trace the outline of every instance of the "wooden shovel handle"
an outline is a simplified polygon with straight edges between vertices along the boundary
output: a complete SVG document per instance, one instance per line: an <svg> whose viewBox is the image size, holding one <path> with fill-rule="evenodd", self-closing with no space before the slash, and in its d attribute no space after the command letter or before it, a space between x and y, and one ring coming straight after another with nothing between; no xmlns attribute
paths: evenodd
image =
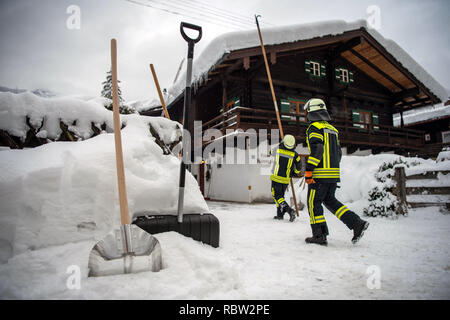
<svg viewBox="0 0 450 320"><path fill-rule="evenodd" d="M259 16L255 15L256 24L261 47L266 69L273 101L280 133L282 139L284 139L284 134L280 116L276 97L273 85L272 79L268 62L266 52L261 33L258 20ZM290 177L290 184L292 192L297 218L299 215L299 210L296 197L293 180Z"/></svg>
<svg viewBox="0 0 450 320"><path fill-rule="evenodd" d="M166 118L169 119L170 119L169 113L168 113L164 99L160 88L158 79L154 68L153 64L150 64L150 67L154 80L160 100Z"/></svg>
<svg viewBox="0 0 450 320"><path fill-rule="evenodd" d="M111 39L111 61L112 83L113 109L114 130L117 174L121 220L122 225L126 224L130 224L130 219L128 206L125 180L123 156L121 134L121 129L119 109L118 89L117 72L117 44L115 39Z"/></svg>

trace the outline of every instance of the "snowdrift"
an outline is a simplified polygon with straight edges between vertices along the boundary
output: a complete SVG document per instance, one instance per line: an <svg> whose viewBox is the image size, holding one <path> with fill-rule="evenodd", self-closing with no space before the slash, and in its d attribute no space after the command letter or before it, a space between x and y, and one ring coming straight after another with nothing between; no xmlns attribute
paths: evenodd
<svg viewBox="0 0 450 320"><path fill-rule="evenodd" d="M120 224L115 158L114 134L106 132L90 139L76 142L55 142L31 149L19 150L1 149L0 157L0 261L4 262L12 256L25 251L82 240L99 238ZM178 194L179 159L161 148L161 143L170 144L177 141L181 133L179 124L164 118L155 118L136 115L121 115L121 121L125 127L122 132L125 171L130 212L132 218L145 213L176 214ZM44 99L26 94L1 96L2 110L5 99L9 99L9 109L1 115L2 123L18 134L24 133L22 114L31 114L33 120L46 119L46 130L49 136L58 135L57 130L51 120L60 117L67 119L77 119L77 131L88 134L89 126L82 125L91 121L105 121L112 126L112 112L106 110L97 100L78 103L82 100L72 98ZM194 178L189 172L186 178L185 213L201 213L209 211Z"/></svg>

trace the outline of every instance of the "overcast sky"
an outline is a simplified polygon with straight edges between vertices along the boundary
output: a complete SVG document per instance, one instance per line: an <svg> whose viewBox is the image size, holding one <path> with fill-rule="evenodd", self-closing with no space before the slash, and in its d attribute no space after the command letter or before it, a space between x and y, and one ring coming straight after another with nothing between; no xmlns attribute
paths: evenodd
<svg viewBox="0 0 450 320"><path fill-rule="evenodd" d="M450 37L448 32L450 21L450 1L444 0L349 0L345 1L327 0L314 1L288 0L175 0L171 1L155 0L132 0L141 3L146 3L164 10L139 5L126 0L0 0L0 86L29 89L44 88L63 94L99 95L110 64L110 38L117 38L119 59L118 66L123 96L127 101L153 98L157 95L149 67L149 62L154 64L162 87L169 87L172 83L181 61L186 55L187 45L179 33L179 25L182 20L203 26L204 36L196 48L195 56L214 38L220 34L245 28L257 28L252 24L254 14L261 14L261 22L276 26L331 20L353 21L368 18L367 9L370 5L379 6L381 15L381 27L379 31L384 37L394 40L450 92ZM66 21L77 22L67 10L70 5L79 6L80 12L80 29L69 29ZM224 23L225 14L232 17ZM192 12L193 7L201 8ZM210 17L214 10L215 18Z"/></svg>

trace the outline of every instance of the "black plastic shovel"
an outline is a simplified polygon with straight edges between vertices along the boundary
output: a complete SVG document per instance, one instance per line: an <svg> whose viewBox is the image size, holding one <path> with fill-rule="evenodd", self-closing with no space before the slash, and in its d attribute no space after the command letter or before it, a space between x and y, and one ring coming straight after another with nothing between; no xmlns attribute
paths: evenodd
<svg viewBox="0 0 450 320"><path fill-rule="evenodd" d="M185 188L186 166L186 162L191 160L191 156L190 147L186 136L183 139L183 156L181 160L180 169L179 189L178 200L177 216L159 215L145 215L145 212L132 223L134 223L151 234L156 234L161 232L174 231L215 247L219 247L220 228L218 219L213 215L208 213L190 214L183 214ZM189 110L191 102L191 93L192 71L194 49L195 43L199 42L202 36L202 27L188 23L182 22L180 26L180 31L182 36L188 43L186 82L186 88L184 94L183 123L183 131L188 130L189 122ZM191 29L199 32L197 38L191 38L185 33L185 29Z"/></svg>

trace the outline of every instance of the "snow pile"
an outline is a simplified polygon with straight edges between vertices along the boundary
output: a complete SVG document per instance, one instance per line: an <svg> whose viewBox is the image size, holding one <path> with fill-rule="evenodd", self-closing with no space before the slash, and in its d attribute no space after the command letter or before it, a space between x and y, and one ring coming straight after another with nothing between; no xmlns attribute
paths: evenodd
<svg viewBox="0 0 450 320"><path fill-rule="evenodd" d="M19 150L0 150L0 249L2 261L27 250L31 250L88 239L100 238L112 229L120 225L115 156L114 137L113 133L104 133L87 140L75 142L55 142L31 149ZM149 126L159 135L158 139L168 144L178 140L180 135L179 124L164 118L157 118L134 115L122 115L120 119L127 124L122 131L123 148L128 199L131 215L158 213L159 214L176 214L178 196L179 162L177 157L162 150L155 137L150 134ZM185 213L207 213L208 208L200 192L197 182L191 174L186 174ZM64 109L58 115L81 120L84 113L79 111L93 107L93 102L78 107L73 106L74 110ZM112 113L106 110L99 103L98 110L94 108L90 115L97 115L99 121L110 121L104 114L108 114L112 122ZM33 106L43 108L45 114L58 111L55 102L48 100L48 105ZM36 101L27 94L19 97L6 97L10 99L19 99ZM58 134L51 125L51 121L47 121L49 135ZM21 131L21 127L11 124L11 130ZM35 111L36 119L41 119L43 112ZM22 110L32 111L24 102Z"/></svg>
<svg viewBox="0 0 450 320"><path fill-rule="evenodd" d="M112 113L104 107L111 102L106 98L74 97L43 98L29 92L17 94L5 92L0 94L0 129L7 131L11 135L18 137L24 140L29 129L25 119L28 117L31 125L36 129L41 128L37 135L41 138L46 138L52 140L57 140L62 132L60 125L60 121L65 123L70 131L75 133L79 137L86 139L93 135L92 122L96 127L100 128L102 124L106 124L106 129L109 133L113 131Z"/></svg>
<svg viewBox="0 0 450 320"><path fill-rule="evenodd" d="M450 171L450 152L445 149L439 153L435 161L430 159L426 161L422 161L420 166L411 167L405 169L406 176L425 174L428 172Z"/></svg>
<svg viewBox="0 0 450 320"><path fill-rule="evenodd" d="M263 299L267 300L288 299L446 299L450 298L449 258L450 225L448 215L443 215L435 208L411 210L408 217L395 220L366 217L370 225L363 238L356 246L351 243L352 233L340 220L328 213L324 213L330 231L328 247L309 245L303 240L311 234L308 215L304 212L293 222L273 220L274 204L242 204L219 202L210 202L210 207L221 223L221 247L216 249L172 232L156 235L162 247L164 269L156 273L149 272L94 278L87 278L87 260L94 241L84 241L24 252L11 258L7 263L0 265L0 299L176 299ZM81 271L80 287L76 289L66 286L73 273L68 273L69 266L79 266ZM368 286L373 283L374 267L381 272L380 287Z"/></svg>
<svg viewBox="0 0 450 320"><path fill-rule="evenodd" d="M439 154L436 160L437 163L445 161L450 161L450 147L448 147L439 153Z"/></svg>
<svg viewBox="0 0 450 320"><path fill-rule="evenodd" d="M151 99L134 101L127 103L138 112L142 112L155 109L156 108L163 108L161 107L161 103L158 99L152 98Z"/></svg>
<svg viewBox="0 0 450 320"><path fill-rule="evenodd" d="M348 23L344 21L329 21L307 24L302 24L268 28L263 28L261 31L263 39L265 45L273 45L287 43L333 35L339 35L349 31L363 28L381 44L387 51L436 95L443 101L447 101L448 97L447 90L441 85L428 73L406 52L393 41L386 39L374 29L368 28L366 19ZM205 81L208 73L211 70L231 51L260 46L258 35L256 30L249 30L227 33L216 38L205 48L199 56L194 59L192 78L194 85L198 85ZM178 79L178 80L168 91L169 95L167 103L168 104L175 100L184 90L186 73L185 71Z"/></svg>

